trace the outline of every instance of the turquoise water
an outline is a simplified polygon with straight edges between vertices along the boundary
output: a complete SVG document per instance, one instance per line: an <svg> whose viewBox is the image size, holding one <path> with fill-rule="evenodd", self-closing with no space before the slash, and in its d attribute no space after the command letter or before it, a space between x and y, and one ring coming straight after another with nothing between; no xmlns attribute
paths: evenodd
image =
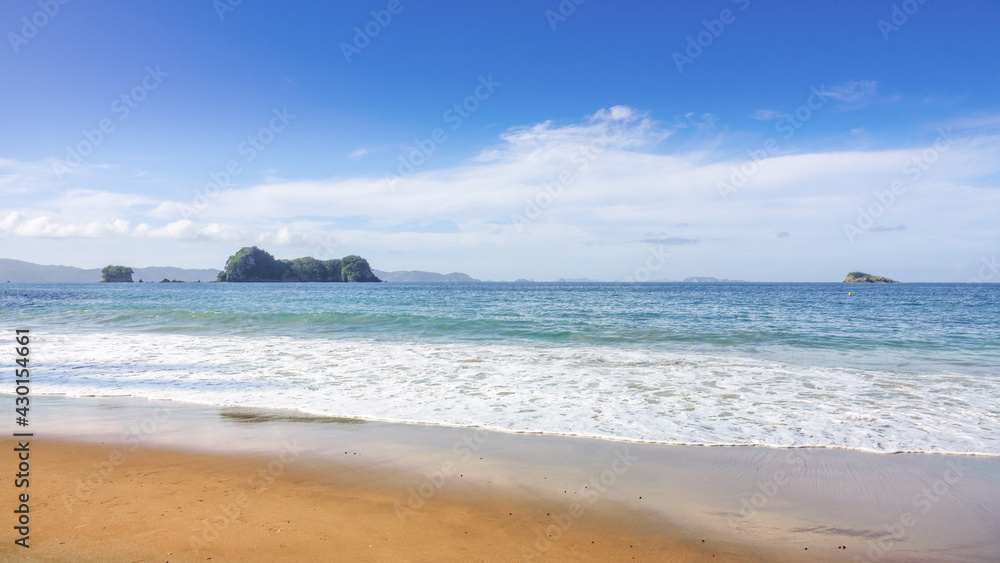
<svg viewBox="0 0 1000 563"><path fill-rule="evenodd" d="M826 445L890 451L960 451L1000 454L1000 286L985 284L749 284L479 283L467 284L8 284L0 288L0 311L6 328L28 328L40 335L37 355L50 358L49 391L76 394L131 394L209 403L284 406L323 413L395 420L484 425L507 430L540 431L683 443L758 443L772 445ZM277 372L290 382L279 397L265 398Z"/></svg>
<svg viewBox="0 0 1000 563"><path fill-rule="evenodd" d="M656 347L661 349L735 352L779 359L806 359L838 367L887 367L905 364L917 369L960 369L977 373L997 373L1000 366L1000 285L934 284L876 285L806 284L479 284L288 284L247 284L13 285L0 289L0 308L8 324L39 324L70 331L174 332L184 334L260 334L323 338L354 336L389 339L517 341L585 346L595 344Z"/></svg>

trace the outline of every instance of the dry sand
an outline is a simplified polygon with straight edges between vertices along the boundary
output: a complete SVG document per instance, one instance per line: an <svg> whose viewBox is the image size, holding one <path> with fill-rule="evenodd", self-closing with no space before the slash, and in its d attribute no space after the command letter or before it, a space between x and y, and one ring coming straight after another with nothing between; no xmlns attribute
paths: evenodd
<svg viewBox="0 0 1000 563"><path fill-rule="evenodd" d="M566 515L564 506L494 488L474 486L457 495L441 492L415 510L405 509L408 493L390 484L399 480L374 467L362 478L355 469L331 462L295 468L292 462L281 468L271 459L256 456L214 455L146 448L126 453L110 445L39 441L32 443L32 460L37 473L32 486L30 550L5 542L1 552L10 561L83 561L106 562L163 561L499 561L527 560L572 561L750 561L707 545L691 546L641 525L630 525L638 516L589 510L577 519ZM550 515L558 514L569 527L564 530ZM9 452L16 444L6 439L2 449ZM99 481L92 475L106 473ZM88 485L80 488L81 476Z"/></svg>

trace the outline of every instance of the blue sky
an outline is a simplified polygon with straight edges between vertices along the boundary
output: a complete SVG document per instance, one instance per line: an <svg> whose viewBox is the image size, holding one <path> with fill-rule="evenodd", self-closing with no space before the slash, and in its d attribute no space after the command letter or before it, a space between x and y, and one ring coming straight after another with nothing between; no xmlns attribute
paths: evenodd
<svg viewBox="0 0 1000 563"><path fill-rule="evenodd" d="M865 270L908 281L1000 281L1000 42L995 38L1000 9L996 2L768 2L749 0L706 2L436 2L411 0L338 3L205 0L102 2L10 0L0 5L2 133L0 137L0 256L48 264L218 267L240 246L257 244L279 257L364 255L379 270L462 271L483 279L674 279L703 276L761 281L836 281L848 270Z"/></svg>

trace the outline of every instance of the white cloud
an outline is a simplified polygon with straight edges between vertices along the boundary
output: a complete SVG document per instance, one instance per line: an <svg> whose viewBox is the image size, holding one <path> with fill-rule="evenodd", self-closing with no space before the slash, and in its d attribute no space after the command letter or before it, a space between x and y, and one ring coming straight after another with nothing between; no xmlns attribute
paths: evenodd
<svg viewBox="0 0 1000 563"><path fill-rule="evenodd" d="M129 235L131 231L129 222L121 219L109 222L63 223L54 221L49 216L39 216L28 219L16 212L9 215L0 226L4 234L11 234L23 237L58 238L115 238Z"/></svg>
<svg viewBox="0 0 1000 563"><path fill-rule="evenodd" d="M23 216L23 213L15 211L8 214L3 221L0 221L0 233L7 233L13 228L15 224L19 222Z"/></svg>
<svg viewBox="0 0 1000 563"><path fill-rule="evenodd" d="M557 125L549 121L503 133L501 143L484 151L490 155L453 168L419 172L392 191L381 178L285 181L226 191L204 210L204 216L217 223L292 221L321 214L330 224L316 227L343 241L375 247L440 250L488 245L511 248L543 243L551 247L592 243L603 240L642 240L641 232L673 222L686 222L697 226L685 239L698 240L703 248L713 237L740 241L746 233L779 224L805 242L820 224L838 243L843 222L854 220L856 207L870 203L873 191L887 189L890 182L903 176L903 166L926 147L902 150L852 151L782 155L759 162L757 171L729 202L722 202L715 187L744 161L705 163L701 153L656 154L652 140L670 133L635 114L618 113L632 118L613 141L604 142L607 120L615 115L609 110L580 124ZM996 160L987 158L1000 144L996 140L962 143L943 156L919 181L907 182L908 193L893 211L955 218L985 204L979 191L949 211L939 206L940 182L956 183L987 166L996 171ZM520 235L512 226L512 215L527 215L531 203L548 202ZM418 223L451 225L457 232L422 233L405 226ZM562 174L570 175L557 198L551 199L544 190ZM295 245L288 237L276 236L276 244ZM346 231L339 224L356 225Z"/></svg>
<svg viewBox="0 0 1000 563"><path fill-rule="evenodd" d="M21 212L10 212L0 223L0 235L56 239L91 239L110 238L164 240L190 242L248 243L273 244L281 246L303 246L336 243L329 234L310 230L301 230L285 225L270 231L230 226L214 223L200 225L190 220L178 220L161 227L153 227L147 223L141 223L133 227L129 221L120 219L110 222L60 222L47 216L28 218Z"/></svg>
<svg viewBox="0 0 1000 563"><path fill-rule="evenodd" d="M643 116L634 108L622 105L614 106L609 109L602 108L589 117L593 121L632 121Z"/></svg>
<svg viewBox="0 0 1000 563"><path fill-rule="evenodd" d="M547 151L563 151L574 148L588 146L596 142L602 142L612 148L635 148L651 144L663 139L670 135L672 131L664 129L646 114L625 106L615 106L609 109L600 109L581 123L558 125L551 121L520 127L511 128L500 136L503 143L499 146L486 149L507 156L530 154L540 157L553 154Z"/></svg>
<svg viewBox="0 0 1000 563"><path fill-rule="evenodd" d="M849 248L841 226L855 219L857 208L872 203L874 191L885 190L894 179L905 179L906 189L878 226L909 225L895 236L868 237L870 241L919 240L924 246L927 227L940 234L977 221L986 224L990 210L995 210L999 191L985 179L1000 170L1000 137L960 137L915 181L906 176L904 165L933 145L933 137L906 149L785 154L758 161L745 184L723 202L716 187L746 162L743 150L721 163L713 150L702 147L666 155L658 142L675 134L680 124L666 125L633 108L615 106L570 123L543 122L509 129L475 158L450 168L432 169L430 164L391 189L382 176L332 179L270 180L258 185L225 188L190 218L182 213L189 201L155 201L145 196L90 190L66 190L22 208L0 200L0 234L50 238L122 238L305 248L441 253L462 249L467 256L481 257L516 250L523 256L570 255L582 248L618 260L628 256L628 249L658 240L680 253L696 252L709 257L742 249L747 259L781 237L782 249L798 245L820 253ZM526 226L517 229L512 217L532 215ZM688 224L681 238L666 226ZM863 100L841 92L839 100ZM793 231L794 237L774 236Z"/></svg>

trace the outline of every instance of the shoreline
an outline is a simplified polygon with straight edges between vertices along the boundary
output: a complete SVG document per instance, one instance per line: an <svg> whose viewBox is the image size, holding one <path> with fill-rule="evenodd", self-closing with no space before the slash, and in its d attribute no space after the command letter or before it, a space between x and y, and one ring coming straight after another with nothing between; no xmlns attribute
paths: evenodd
<svg viewBox="0 0 1000 563"><path fill-rule="evenodd" d="M342 489L351 484L361 497L393 493L391 511L422 513L428 505L484 511L501 501L525 507L536 501L548 507L547 514L566 514L577 499L586 499L584 514L572 522L603 522L592 531L616 529L620 537L637 534L672 553L681 547L692 551L682 560L718 559L722 555L739 560L799 560L808 548L810 561L913 561L970 560L1000 551L1000 539L990 524L1000 520L1000 458L964 455L879 454L840 449L685 446L627 442L551 435L503 433L481 429L312 417L266 409L228 408L121 397L81 398L38 396L33 399L33 444L51 444L63 454L75 448L103 448L97 458L109 463L115 451L124 458L122 469L149 454L149 466L142 479L154 479L172 465L162 461L178 455L229 478L241 465L224 461L235 457L256 460L276 459L290 441L304 453L294 464L302 469L304 482ZM56 477L70 483L96 483L97 490L112 490L90 464L69 464L56 476L40 461L37 478ZM166 481L146 484L183 496L192 505L203 500L196 490L172 491ZM700 539L709 539L711 552L701 552ZM37 509L40 523L52 515Z"/></svg>
<svg viewBox="0 0 1000 563"><path fill-rule="evenodd" d="M120 399L182 405L198 408L244 411L260 413L280 413L261 417L276 420L295 420L305 422L373 423L378 424L436 427L441 428L478 430L513 435L557 437L629 444L676 447L727 448L761 448L779 450L831 450L879 455L929 455L992 458L1000 459L1000 453L911 450L901 450L889 451L866 448L829 445L791 445L679 442L646 440L611 436L565 433L549 431L524 431L478 425L464 425L440 422L400 420L359 416L339 416L283 407L249 406L230 406L207 403L190 402L176 399L162 399L128 394L116 395L71 395L64 393L32 393L36 397L51 397L72 400L105 399ZM15 394L0 392L0 397L14 398Z"/></svg>

